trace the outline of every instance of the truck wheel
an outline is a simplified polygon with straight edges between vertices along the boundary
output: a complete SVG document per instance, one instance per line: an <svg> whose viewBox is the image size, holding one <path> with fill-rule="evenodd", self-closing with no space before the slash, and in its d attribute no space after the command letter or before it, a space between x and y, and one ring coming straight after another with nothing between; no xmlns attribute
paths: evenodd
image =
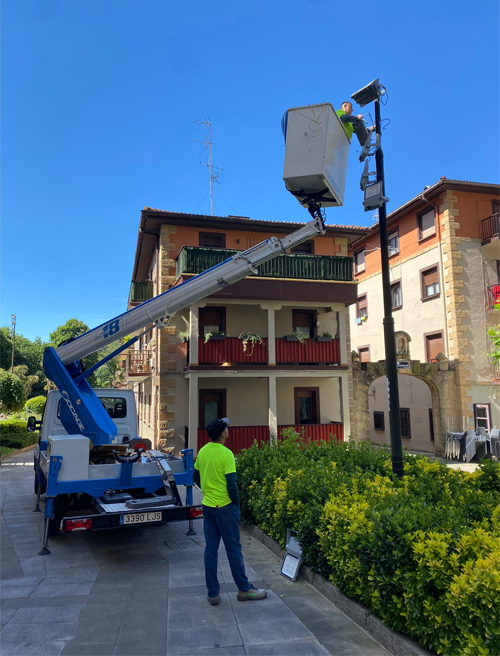
<svg viewBox="0 0 500 656"><path fill-rule="evenodd" d="M48 532L49 536L57 536L60 532L60 528L61 522L64 516L69 505L69 498L66 494L55 498L54 500L53 513L53 517L49 521L49 528Z"/></svg>
<svg viewBox="0 0 500 656"><path fill-rule="evenodd" d="M44 476L42 474L42 480L40 488L40 493L41 495L45 494L47 486L47 482ZM34 493L38 495L38 473L36 469L35 468L34 487Z"/></svg>
<svg viewBox="0 0 500 656"><path fill-rule="evenodd" d="M137 439L133 439L128 442L128 446L133 449L137 449L141 448L146 451L146 450L150 450L152 448L152 444L150 440L149 439L139 438L135 438Z"/></svg>

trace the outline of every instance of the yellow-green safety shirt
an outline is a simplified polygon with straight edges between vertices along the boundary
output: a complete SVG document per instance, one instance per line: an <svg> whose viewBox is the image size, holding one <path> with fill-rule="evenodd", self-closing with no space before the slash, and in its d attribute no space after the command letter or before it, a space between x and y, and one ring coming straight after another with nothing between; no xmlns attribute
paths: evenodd
<svg viewBox="0 0 500 656"><path fill-rule="evenodd" d="M353 123L351 122L342 122L342 124L347 134L349 141L351 141L353 133ZM336 113L339 118L346 113L345 111L341 109L342 110L337 110Z"/></svg>
<svg viewBox="0 0 500 656"><path fill-rule="evenodd" d="M235 460L233 452L220 443L210 442L200 449L194 466L200 473L201 488L204 496L202 504L211 507L223 507L231 503L227 488L226 474L235 473L236 469Z"/></svg>

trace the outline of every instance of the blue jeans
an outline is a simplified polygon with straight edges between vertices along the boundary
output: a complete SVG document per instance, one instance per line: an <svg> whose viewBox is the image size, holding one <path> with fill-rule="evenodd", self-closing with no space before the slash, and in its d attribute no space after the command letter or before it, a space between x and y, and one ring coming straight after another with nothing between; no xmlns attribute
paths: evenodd
<svg viewBox="0 0 500 656"><path fill-rule="evenodd" d="M224 543L234 581L240 591L245 592L251 588L245 572L239 533L240 509L236 504L231 503L223 507L218 508L203 506L204 530L206 545L204 555L206 582L209 597L219 596L220 588L217 576L218 556L218 550L221 537Z"/></svg>

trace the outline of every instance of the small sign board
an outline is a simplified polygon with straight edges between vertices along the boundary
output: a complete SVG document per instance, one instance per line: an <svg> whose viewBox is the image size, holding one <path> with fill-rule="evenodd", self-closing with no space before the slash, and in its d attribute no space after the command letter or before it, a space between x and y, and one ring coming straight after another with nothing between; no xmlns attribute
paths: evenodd
<svg viewBox="0 0 500 656"><path fill-rule="evenodd" d="M291 529L287 529L286 547L285 545L286 552L281 569L281 575L282 575L292 581L296 580L301 565L303 561L302 554L302 550L299 543L296 538L297 533Z"/></svg>
<svg viewBox="0 0 500 656"><path fill-rule="evenodd" d="M401 360L397 362L397 368L400 369L410 369L410 363L407 361Z"/></svg>

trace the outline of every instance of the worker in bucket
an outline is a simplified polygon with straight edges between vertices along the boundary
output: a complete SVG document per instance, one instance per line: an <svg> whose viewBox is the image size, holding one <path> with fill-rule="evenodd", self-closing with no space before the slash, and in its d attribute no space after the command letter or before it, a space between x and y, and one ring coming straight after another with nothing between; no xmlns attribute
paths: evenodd
<svg viewBox="0 0 500 656"><path fill-rule="evenodd" d="M214 606L219 604L220 585L217 576L219 543L222 537L228 558L232 576L238 588L237 599L241 601L265 599L268 591L255 588L248 580L245 571L240 540L239 526L240 516L239 497L236 479L235 455L224 445L229 436L228 429L230 421L227 417L210 422L206 428L209 437L211 441L200 449L195 464L194 481L201 489L204 495L203 502L204 530L206 545L204 555L205 572L209 603Z"/></svg>
<svg viewBox="0 0 500 656"><path fill-rule="evenodd" d="M341 106L341 109L336 112L337 115L340 119L347 134L349 141L351 141L353 133L358 122L363 120L363 115L353 116L353 108L352 103L348 101L344 101Z"/></svg>

